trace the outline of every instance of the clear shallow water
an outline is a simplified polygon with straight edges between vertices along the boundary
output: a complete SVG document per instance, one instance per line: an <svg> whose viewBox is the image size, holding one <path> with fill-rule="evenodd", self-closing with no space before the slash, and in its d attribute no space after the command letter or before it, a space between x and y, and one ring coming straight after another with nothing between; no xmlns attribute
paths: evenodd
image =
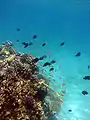
<svg viewBox="0 0 90 120"><path fill-rule="evenodd" d="M89 120L90 114L90 81L86 81L82 79L84 75L89 75L90 71L87 67L90 63L90 15L89 7L87 7L87 5L89 6L89 2L83 0L81 1L82 5L78 3L76 7L74 0L72 1L69 0L68 2L64 0L65 1L53 0L40 0L36 1L36 0L31 1L27 0L0 0L0 43L1 43L6 40L11 40L14 44L17 51L22 52L29 52L36 56L49 55L49 56L43 63L48 60L48 61L54 59L57 61L55 65L54 64L55 70L51 75L51 78L56 80L55 81L51 81L52 85L52 87L58 91L59 91L58 85L65 83L65 87L66 93L63 99L64 99L64 103L62 105L62 109L60 113L57 117L58 120ZM20 42L27 41L25 42L32 41L32 39L33 34L37 35L37 39L35 40L33 45L25 49L23 47ZM85 96L81 94L82 90L87 90L89 94ZM81 56L76 58L74 54L80 51L81 52ZM50 75L49 69L47 67L46 70L46 75ZM64 41L65 42L64 46L60 47L60 43ZM21 31L17 33L16 28L20 27ZM42 47L41 45L45 42L46 42L46 46ZM16 41L18 38L20 41L18 44ZM72 109L72 112L68 112L69 109Z"/></svg>

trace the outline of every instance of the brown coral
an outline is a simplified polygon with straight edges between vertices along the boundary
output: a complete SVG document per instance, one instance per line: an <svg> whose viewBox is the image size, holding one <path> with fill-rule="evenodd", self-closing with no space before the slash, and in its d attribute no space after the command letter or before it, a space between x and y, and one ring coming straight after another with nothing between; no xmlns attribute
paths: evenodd
<svg viewBox="0 0 90 120"><path fill-rule="evenodd" d="M45 105L45 96L47 95L48 89L52 91L49 87L45 82L44 80L39 78L37 73L38 73L39 70L35 63L33 61L34 57L33 57L29 54L22 54L14 52L14 50L5 46L4 45L5 49L1 52L1 58L0 56L2 62L0 62L0 120L27 120L25 119L32 120L45 120L47 117L47 112L48 114L53 111L50 110L50 105L46 106ZM4 50L9 52L10 52L10 55L8 57L5 55L2 60L2 56L4 52ZM1 47L1 51L2 51L3 47ZM13 56L14 54L14 57L11 57L11 55Z"/></svg>
<svg viewBox="0 0 90 120"><path fill-rule="evenodd" d="M37 92L39 88L40 84L38 83L38 79L34 74L37 69L35 68L37 68L35 64L31 62L33 58L29 55L20 55L16 54L15 57L15 59L10 59L12 60L8 61L6 59L1 63L0 64L1 68L0 66L0 120L24 120L27 118L31 120L42 120L44 116L44 112L41 105L41 101L39 100L37 96ZM25 61L25 58L23 58L27 56L27 61ZM37 84L37 86L33 85L36 84ZM23 63L22 61L23 59Z"/></svg>

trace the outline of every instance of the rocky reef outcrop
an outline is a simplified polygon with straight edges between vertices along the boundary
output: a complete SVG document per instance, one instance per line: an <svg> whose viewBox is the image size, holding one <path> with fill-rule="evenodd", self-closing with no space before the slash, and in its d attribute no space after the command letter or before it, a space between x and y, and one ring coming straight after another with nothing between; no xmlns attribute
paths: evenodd
<svg viewBox="0 0 90 120"><path fill-rule="evenodd" d="M34 61L35 57L34 57L30 54L24 54L16 52L11 46L1 45L0 48L0 120L46 120L51 115L53 110L55 111L59 110L56 108L52 109L53 105L54 105L60 106L58 107L59 109L61 105L60 104L60 99L55 93L49 86L50 85L46 84L44 79L42 78L44 77L39 77L39 69Z"/></svg>

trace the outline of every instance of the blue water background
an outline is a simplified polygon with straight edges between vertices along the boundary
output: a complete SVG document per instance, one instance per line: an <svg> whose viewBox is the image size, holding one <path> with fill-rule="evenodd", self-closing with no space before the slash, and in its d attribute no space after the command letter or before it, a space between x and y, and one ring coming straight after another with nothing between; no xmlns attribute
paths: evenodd
<svg viewBox="0 0 90 120"><path fill-rule="evenodd" d="M89 1L85 1L83 0L77 3L76 5L74 0L68 0L68 2L65 0L0 0L0 43L1 43L7 40L11 40L12 41L14 45L16 50L20 52L29 52L35 56L39 57L45 54L51 56L44 61L44 62L48 60L49 61L53 59L57 61L55 65L54 65L56 72L55 71L52 73L55 80L52 85L56 90L57 91L59 91L57 87L60 84L64 81L66 85L66 93L62 107L62 113L58 116L58 120L87 120L90 116L90 104L89 102L90 98L89 94L86 97L81 94L82 90L87 90L90 94L90 83L89 81L85 81L81 78L86 75L90 75L90 70L88 70L87 66L90 65L90 12ZM28 42L32 41L34 43L33 45L25 49L22 45L21 42L25 42L23 41ZM81 56L77 58L76 59L75 55L77 52L81 52ZM37 35L37 39L36 40L32 40L32 36L35 34ZM61 47L60 44L61 42L65 42L65 45ZM46 68L47 75L49 76L49 68ZM68 109L72 109L73 113L68 113ZM46 46L42 47L42 43L46 42ZM19 32L16 31L17 28L21 28ZM15 40L19 39L20 41L19 43Z"/></svg>

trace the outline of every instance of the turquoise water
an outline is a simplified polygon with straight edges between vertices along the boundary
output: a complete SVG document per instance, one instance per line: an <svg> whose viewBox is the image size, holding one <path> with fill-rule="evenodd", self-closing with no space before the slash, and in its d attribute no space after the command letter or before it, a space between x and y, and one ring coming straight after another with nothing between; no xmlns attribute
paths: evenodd
<svg viewBox="0 0 90 120"><path fill-rule="evenodd" d="M58 92L60 91L59 85L65 84L64 91L65 89L65 95L63 99L64 101L62 105L62 109L57 117L58 120L89 120L90 114L90 81L87 81L83 80L83 77L90 74L90 70L88 69L88 65L90 65L90 12L89 1L85 1L83 0L77 3L73 0L68 0L68 2L64 0L30 0L0 0L0 43L1 43L7 40L11 40L13 43L17 51L22 52L29 52L34 55L34 56L39 57L43 55L47 55L48 57L43 61L39 64L42 64L53 59L57 62L53 65L55 69L52 73L49 72L49 68L47 67L45 68L46 72L44 74L52 79L51 81L52 87L53 88ZM29 42L32 41L33 43L33 45L26 48L23 48L21 42ZM88 91L88 95L82 95L82 94L83 89L84 90ZM81 52L81 56L79 57L75 57L76 52ZM38 39L32 40L32 36L36 34ZM46 46L42 47L42 43L46 42ZM65 42L65 45L61 46L60 47L61 42ZM19 32L16 31L17 28L21 28ZM19 38L20 42L15 41ZM71 108L72 112L67 111Z"/></svg>

